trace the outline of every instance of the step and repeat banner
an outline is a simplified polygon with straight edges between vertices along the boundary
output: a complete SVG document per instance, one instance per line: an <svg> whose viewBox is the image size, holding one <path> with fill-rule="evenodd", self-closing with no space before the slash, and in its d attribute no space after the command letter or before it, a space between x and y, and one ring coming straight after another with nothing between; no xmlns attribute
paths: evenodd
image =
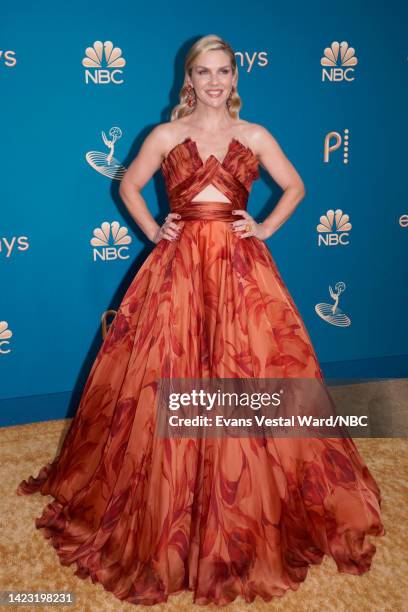
<svg viewBox="0 0 408 612"><path fill-rule="evenodd" d="M190 46L202 36L213 32L227 40L234 49L239 69L238 90L243 102L240 118L263 125L272 133L305 182L307 194L293 214L267 243L308 329L325 374L335 378L407 376L407 248L408 226L406 151L407 70L406 5L376 8L368 3L357 3L352 10L325 13L295 1L287 12L274 12L274 3L227 3L208 2L203 13L202 6L184 2L172 4L159 0L152 5L97 3L14 3L4 8L0 28L1 145L0 218L0 426L58 418L73 415L88 373L127 287L154 246L138 228L118 195L120 181L148 133L156 124L168 121L183 82L184 58ZM283 193L264 169L254 184L247 209L259 222L267 216ZM141 192L159 224L169 211L163 179L159 171Z"/></svg>

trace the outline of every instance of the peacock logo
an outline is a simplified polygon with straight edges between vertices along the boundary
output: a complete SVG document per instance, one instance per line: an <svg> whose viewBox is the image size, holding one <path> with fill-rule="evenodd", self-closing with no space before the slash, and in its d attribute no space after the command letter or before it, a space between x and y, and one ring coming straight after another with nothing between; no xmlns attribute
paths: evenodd
<svg viewBox="0 0 408 612"><path fill-rule="evenodd" d="M318 233L318 246L335 246L340 245L344 246L349 244L349 233L352 228L352 225L349 220L349 215L346 214L340 209L335 210L328 210L325 214L320 217L320 222L316 227Z"/></svg>
<svg viewBox="0 0 408 612"><path fill-rule="evenodd" d="M332 82L347 81L351 81L355 80L355 74L354 66L356 66L358 62L354 48L349 46L348 42L344 41L340 43L334 40L331 45L331 46L324 49L324 54L320 61L321 66L323 67L322 74L322 82L327 80Z"/></svg>
<svg viewBox="0 0 408 612"><path fill-rule="evenodd" d="M113 83L117 85L123 83L123 70L121 70L126 64L125 60L122 56L122 51L119 47L115 47L111 41L95 41L92 47L85 48L85 56L82 61L82 65L86 68L85 73L85 84L91 83L103 85Z"/></svg>
<svg viewBox="0 0 408 612"><path fill-rule="evenodd" d="M0 354L6 354L11 352L11 349L7 347L10 345L9 339L14 335L8 326L8 321L0 321Z"/></svg>
<svg viewBox="0 0 408 612"><path fill-rule="evenodd" d="M120 223L116 221L110 223L106 221L93 230L93 238L89 241L93 248L93 261L99 260L106 261L129 258L129 249L127 245L131 244L132 239L128 232L128 228L124 226L120 226Z"/></svg>

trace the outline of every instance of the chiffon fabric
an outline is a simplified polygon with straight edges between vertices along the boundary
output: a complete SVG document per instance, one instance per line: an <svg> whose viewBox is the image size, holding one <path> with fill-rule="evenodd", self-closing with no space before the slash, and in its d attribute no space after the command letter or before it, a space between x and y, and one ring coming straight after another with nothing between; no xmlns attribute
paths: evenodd
<svg viewBox="0 0 408 612"><path fill-rule="evenodd" d="M267 601L299 588L311 564L320 564L325 554L333 559L339 571L359 575L369 571L376 548L368 537L385 535L380 510L382 493L351 438L161 438L155 435L155 401L158 382L162 377L245 378L324 378L304 323L265 243L255 237L239 238L228 222L242 217L231 214L233 209L245 210L253 181L259 177L259 161L250 149L234 138L223 161L212 155L203 162L195 142L189 137L169 151L161 166L171 210L181 214L181 236L173 242L163 239L153 248L128 288L94 362L77 411L58 456L18 486L18 495L40 492L53 498L34 523L49 540L63 565L75 564L75 575L100 583L118 598L136 604L151 605L168 600L168 595L190 589L195 604L227 604L239 596L251 603L257 595ZM231 202L191 201L210 182Z"/></svg>

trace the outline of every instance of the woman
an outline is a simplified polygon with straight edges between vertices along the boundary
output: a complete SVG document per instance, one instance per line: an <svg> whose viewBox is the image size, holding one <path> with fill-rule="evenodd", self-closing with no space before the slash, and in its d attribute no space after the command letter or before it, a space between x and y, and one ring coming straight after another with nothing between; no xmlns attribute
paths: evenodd
<svg viewBox="0 0 408 612"><path fill-rule="evenodd" d="M141 229L156 245L129 287L106 336L88 378L79 407L58 458L17 488L20 494L39 492L55 497L35 523L52 542L63 564L77 563L76 575L98 581L122 600L145 605L166 601L169 594L191 589L195 604L226 604L240 595L249 603L258 595L267 601L299 587L310 565L320 563L326 553L334 558L339 571L360 574L369 570L375 549L366 536L385 534L380 515L380 491L351 439L244 437L162 439L155 432L155 404L158 380L181 378L323 378L312 344L299 313L264 242L285 222L305 194L303 182L267 129L238 118L240 99L237 90L237 68L233 51L227 43L212 34L195 43L186 57L185 82L170 122L157 126L147 137L121 183L120 195ZM260 163L285 191L272 213L260 224L245 210L252 183L258 176ZM164 175L171 211L160 228L150 214L140 191L159 167Z"/></svg>

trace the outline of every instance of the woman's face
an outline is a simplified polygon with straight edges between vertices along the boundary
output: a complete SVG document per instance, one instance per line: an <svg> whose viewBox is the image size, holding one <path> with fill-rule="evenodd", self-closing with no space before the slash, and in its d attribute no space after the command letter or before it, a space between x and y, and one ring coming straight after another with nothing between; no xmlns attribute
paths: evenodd
<svg viewBox="0 0 408 612"><path fill-rule="evenodd" d="M194 89L197 99L208 106L217 107L225 105L235 81L232 70L230 59L227 53L221 50L213 50L200 53L197 57L193 65L191 78L190 82Z"/></svg>

